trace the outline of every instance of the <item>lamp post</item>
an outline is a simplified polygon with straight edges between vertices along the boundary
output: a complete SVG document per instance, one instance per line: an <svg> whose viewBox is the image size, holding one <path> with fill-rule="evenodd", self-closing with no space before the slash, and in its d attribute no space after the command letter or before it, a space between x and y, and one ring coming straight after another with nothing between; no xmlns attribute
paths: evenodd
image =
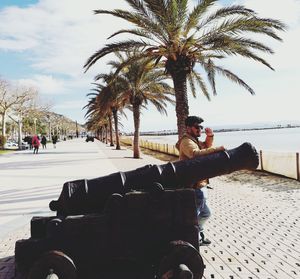
<svg viewBox="0 0 300 279"><path fill-rule="evenodd" d="M37 128L36 123L37 119L36 118L32 119L34 120L34 133L36 136L37 132Z"/></svg>
<svg viewBox="0 0 300 279"><path fill-rule="evenodd" d="M47 115L48 121L48 128L49 126L48 136L49 142L51 139L51 120L50 115Z"/></svg>
<svg viewBox="0 0 300 279"><path fill-rule="evenodd" d="M78 139L79 135L78 128L78 124L76 120L76 136Z"/></svg>

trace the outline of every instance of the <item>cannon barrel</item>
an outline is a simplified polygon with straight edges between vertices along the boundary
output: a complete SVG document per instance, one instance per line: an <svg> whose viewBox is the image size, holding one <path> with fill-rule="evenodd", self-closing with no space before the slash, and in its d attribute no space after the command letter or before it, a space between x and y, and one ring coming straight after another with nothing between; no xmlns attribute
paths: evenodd
<svg viewBox="0 0 300 279"><path fill-rule="evenodd" d="M231 173L238 170L247 169L256 169L259 163L258 154L255 148L249 143L244 143L236 148L194 158L161 165L148 165L131 171L114 173L109 175L92 179L84 179L72 181L64 183L62 191L57 201L51 201L49 205L50 209L57 212L57 215L63 216L102 212L106 203L108 198L114 193L118 193L122 195L133 190L151 191L155 183L160 183L164 188L175 189L191 187L195 183L200 180Z"/></svg>

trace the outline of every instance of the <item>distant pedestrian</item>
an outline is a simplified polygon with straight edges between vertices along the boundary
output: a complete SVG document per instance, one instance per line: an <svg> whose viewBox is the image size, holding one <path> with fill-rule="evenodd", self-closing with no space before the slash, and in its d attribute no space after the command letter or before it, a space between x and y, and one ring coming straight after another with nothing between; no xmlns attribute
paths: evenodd
<svg viewBox="0 0 300 279"><path fill-rule="evenodd" d="M32 147L32 137L31 136L27 136L22 140L27 143L28 143L28 144L30 148L31 151Z"/></svg>
<svg viewBox="0 0 300 279"><path fill-rule="evenodd" d="M57 135L52 135L52 139L53 147L56 148L56 144L58 139Z"/></svg>
<svg viewBox="0 0 300 279"><path fill-rule="evenodd" d="M33 154L38 154L38 152L40 144L39 137L36 135L35 134L32 138L32 145L34 149Z"/></svg>
<svg viewBox="0 0 300 279"><path fill-rule="evenodd" d="M45 136L46 135L43 135L41 141L41 143L44 150L46 148L47 140Z"/></svg>

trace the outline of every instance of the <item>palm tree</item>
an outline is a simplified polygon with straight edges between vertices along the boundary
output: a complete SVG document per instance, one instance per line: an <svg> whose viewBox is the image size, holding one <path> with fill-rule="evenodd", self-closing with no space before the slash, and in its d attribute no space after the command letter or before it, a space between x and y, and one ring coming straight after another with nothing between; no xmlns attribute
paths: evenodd
<svg viewBox="0 0 300 279"><path fill-rule="evenodd" d="M184 120L189 114L187 91L187 80L194 96L197 84L205 96L210 100L210 95L203 74L195 71L194 66L198 64L206 75L211 86L213 95L217 94L215 83L215 75L220 74L248 90L253 95L254 90L240 78L229 70L216 64L217 60L236 55L251 59L263 64L273 70L268 62L259 56L257 52L273 53L272 49L263 43L245 36L259 33L280 41L276 31L285 29L285 25L277 20L266 18L261 18L252 10L239 5L233 5L210 12L210 9L218 0L200 0L190 12L188 8L188 0L125 0L130 6L132 10L95 10L95 14L107 14L124 19L136 26L132 29L122 29L111 35L110 38L123 33L128 33L137 37L136 38L108 44L92 55L85 64L86 71L101 58L115 51L123 51L140 48L142 53L135 59L148 57L157 62L161 60L165 62L165 68L166 74L170 74L173 80L175 92L178 135L181 136L185 130Z"/></svg>
<svg viewBox="0 0 300 279"><path fill-rule="evenodd" d="M113 116L116 144L116 149L120 151L119 128L119 119L118 112L124 114L123 108L127 107L126 101L125 97L123 93L124 86L126 87L115 74L111 72L112 73L106 74L100 74L96 77L96 81L102 79L106 83L105 87L98 85L96 90L101 96L101 102L102 110L106 109L106 110L111 112ZM113 60L108 64L115 64Z"/></svg>
<svg viewBox="0 0 300 279"><path fill-rule="evenodd" d="M87 109L86 115L84 116L89 117L89 122L88 120L89 127L93 127L95 131L96 130L100 127L98 126L104 126L106 134L106 144L107 142L107 129L108 127L112 128L111 121L111 111L109 110L107 104L109 103L104 103L101 93L100 89L96 90L95 88L95 91L99 91L99 93L92 93L88 94L88 96L92 96L94 97L90 97L88 104L83 107ZM112 145L112 131L110 134L110 141ZM104 86L98 85L99 88L105 88Z"/></svg>
<svg viewBox="0 0 300 279"><path fill-rule="evenodd" d="M90 98L89 102L84 108L88 108L86 115L87 116L98 114L102 117L107 118L109 126L110 134L110 138L111 146L113 146L113 138L112 134L113 130L112 126L112 122L114 122L114 126L116 143L116 149L119 150L120 149L119 130L119 119L118 114L119 112L123 114L123 108L126 107L126 102L122 94L122 87L119 86L118 78L115 78L113 73L108 74L101 74L97 76L97 80L102 79L107 85L97 84L95 82L96 88L92 89L97 93L91 93L87 95L95 97ZM113 116L113 121L111 120Z"/></svg>
<svg viewBox="0 0 300 279"><path fill-rule="evenodd" d="M165 77L162 70L158 69L154 69L154 64L148 59L141 59L138 61L132 61L132 57L136 56L136 53L125 52L125 57L119 54L119 62L115 61L114 67L119 70L118 77L117 76L119 90L122 89L122 99L124 103L130 104L133 113L134 127L133 154L133 158L140 158L139 138L140 130L140 119L141 109L146 107L150 102L161 113L166 113L166 102L173 103L172 96L174 95L173 90L165 81ZM131 61L131 64L126 62ZM122 65L128 65L125 67Z"/></svg>

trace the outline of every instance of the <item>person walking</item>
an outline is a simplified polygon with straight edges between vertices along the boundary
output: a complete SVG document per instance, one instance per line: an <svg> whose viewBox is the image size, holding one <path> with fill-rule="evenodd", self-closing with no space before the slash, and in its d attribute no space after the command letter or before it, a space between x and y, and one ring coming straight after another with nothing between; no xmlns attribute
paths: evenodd
<svg viewBox="0 0 300 279"><path fill-rule="evenodd" d="M30 150L32 150L32 137L31 136L27 136L22 140L27 143L28 143Z"/></svg>
<svg viewBox="0 0 300 279"><path fill-rule="evenodd" d="M45 136L46 135L43 135L41 141L41 143L44 150L46 148L47 140Z"/></svg>
<svg viewBox="0 0 300 279"><path fill-rule="evenodd" d="M40 141L38 136L36 135L35 134L32 138L32 145L34 149L33 154L38 154L39 147L40 145Z"/></svg>
<svg viewBox="0 0 300 279"><path fill-rule="evenodd" d="M56 148L56 144L58 139L57 135L52 135L52 139L53 147Z"/></svg>
<svg viewBox="0 0 300 279"><path fill-rule="evenodd" d="M203 125L199 125L203 122L203 119L197 116L188 116L185 121L186 133L182 136L176 144L176 147L179 151L179 159L184 160L217 152L225 150L224 146L213 147L214 134L212 128L205 128L206 137L205 141L199 141L198 139L201 135L203 129ZM195 189L196 201L197 212L199 231L199 246L208 245L212 242L204 236L204 224L212 214L207 204L207 188L209 184L209 180L205 179L197 182L193 185L190 185L190 187Z"/></svg>

